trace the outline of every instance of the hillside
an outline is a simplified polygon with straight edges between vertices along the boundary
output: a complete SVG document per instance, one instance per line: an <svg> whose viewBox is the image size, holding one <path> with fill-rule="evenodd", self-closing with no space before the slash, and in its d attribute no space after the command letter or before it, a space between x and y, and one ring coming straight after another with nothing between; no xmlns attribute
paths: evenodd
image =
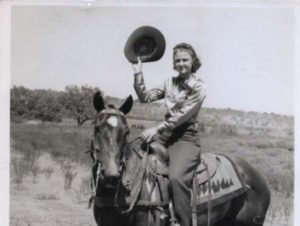
<svg viewBox="0 0 300 226"><path fill-rule="evenodd" d="M21 122L31 120L36 120L46 122L61 122L67 118L77 120L78 125L82 125L82 123L88 119L92 119L95 113L93 106L93 96L98 91L103 94L97 87L92 87L85 85L80 87L75 85L65 87L65 91L45 90L33 90L23 87L13 87L11 90L10 108L11 106L11 122ZM225 133L235 135L267 135L277 137L284 137L293 138L294 128L294 120L292 116L288 116L269 113L246 112L230 109L225 109L205 108L205 104L199 115L200 127L202 133L208 134L220 134ZM163 101L146 104L141 104L138 100L134 100L134 105L128 117L132 119L143 120L159 121L163 120L165 112ZM106 105L112 104L118 107L122 104L126 97L121 99L109 96L104 96Z"/></svg>
<svg viewBox="0 0 300 226"><path fill-rule="evenodd" d="M209 134L209 131L221 129L226 130L230 130L234 133L241 135L267 135L277 137L293 137L294 131L294 118L291 116L282 115L271 113L247 112L229 109L220 109L204 108L200 114L199 118L200 122L203 122Z"/></svg>
<svg viewBox="0 0 300 226"><path fill-rule="evenodd" d="M292 116L281 115L272 113L248 112L231 109L225 109L207 108L203 107L200 112L199 117L202 132L206 134L220 133L232 133L232 135L267 135L277 137L284 137L293 138L294 134L294 117ZM165 113L165 106L161 103L154 103L142 104L135 100L133 108L129 115L129 118L157 121L162 120ZM122 101L120 99L112 97L106 97L106 101L120 107Z"/></svg>

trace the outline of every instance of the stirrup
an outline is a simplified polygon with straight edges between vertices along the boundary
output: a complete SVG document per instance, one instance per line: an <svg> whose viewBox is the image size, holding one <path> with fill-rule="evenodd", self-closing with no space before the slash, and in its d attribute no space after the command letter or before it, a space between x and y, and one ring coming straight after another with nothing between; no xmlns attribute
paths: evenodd
<svg viewBox="0 0 300 226"><path fill-rule="evenodd" d="M169 204L169 211L170 215L169 224L171 226L180 226L180 225L177 220L175 216L173 205L172 201L170 201Z"/></svg>

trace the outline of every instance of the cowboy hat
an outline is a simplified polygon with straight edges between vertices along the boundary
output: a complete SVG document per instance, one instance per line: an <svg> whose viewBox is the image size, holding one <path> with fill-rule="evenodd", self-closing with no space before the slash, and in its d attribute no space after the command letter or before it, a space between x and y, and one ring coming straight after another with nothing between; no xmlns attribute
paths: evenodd
<svg viewBox="0 0 300 226"><path fill-rule="evenodd" d="M150 62L159 60L163 56L165 49L166 42L164 37L161 32L157 29L153 27L149 26L143 26L136 29L129 37L125 45L124 51L125 55L129 62L133 63L137 63L137 57L139 56L142 62Z"/></svg>

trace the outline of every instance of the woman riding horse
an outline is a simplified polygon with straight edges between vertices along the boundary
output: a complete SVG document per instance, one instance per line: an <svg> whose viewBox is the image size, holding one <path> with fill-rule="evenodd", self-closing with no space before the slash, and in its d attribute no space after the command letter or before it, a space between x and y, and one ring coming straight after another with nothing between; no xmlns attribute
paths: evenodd
<svg viewBox="0 0 300 226"><path fill-rule="evenodd" d="M126 44L125 53L128 60L133 63L134 77L134 87L141 102L150 102L164 98L167 109L165 120L157 126L146 130L141 133L140 138L147 143L151 143L152 149L163 151L162 145L166 147L169 155L169 177L176 216L181 226L189 226L191 218L191 195L192 179L196 168L201 161L197 117L205 97L204 82L195 75L201 64L192 46L185 43L177 44L173 50L173 67L178 74L174 77L167 79L161 88L147 90L145 86L142 71L142 62L155 61L161 57L165 48L165 41L162 35L156 29L146 26L135 31ZM168 195L168 179L164 170L162 184L157 179L157 172L153 170L151 160L154 155L149 155L149 144L146 151L136 150L127 139L130 131L125 116L131 109L133 101L130 96L119 109L113 108L105 108L103 99L98 91L94 97L94 106L97 112L94 122L93 138L91 148L91 153L94 160L93 175L96 193L94 205L94 215L98 226L146 226L169 225L168 219L170 215L165 200L170 201L164 196L156 196L154 201L148 196L156 189L160 190L163 186ZM215 226L262 226L270 203L270 191L263 177L246 161L236 158L229 158L236 173L240 176L240 182L247 189L239 195L222 197L222 201L210 208L193 211L193 224L200 226L211 224ZM164 214L166 221L160 222ZM206 162L203 154L202 162ZM193 208L198 205L195 201ZM195 214L198 219L194 222Z"/></svg>
<svg viewBox="0 0 300 226"><path fill-rule="evenodd" d="M131 97L127 99L123 105L118 109L114 108L105 108L103 99L98 91L94 97L94 105L97 112L94 122L93 137L91 148L91 154L94 161L93 176L96 193L94 203L94 215L98 226L155 226L159 224L155 221L160 219L160 214L152 214L153 210L159 213L164 206L162 202L143 202L143 200L149 200L149 191L153 191L153 186L157 186L157 180L150 180L144 160L145 152L134 148L131 143L127 139L129 132L129 128L125 116L130 111L133 101ZM224 197L223 202L213 206L210 218L208 218L207 209L197 210L197 218L198 226L207 225L209 221L214 226L262 226L270 203L270 191L266 182L257 170L243 159L237 158L229 158L236 172L240 177L241 183L247 187L245 192L235 197ZM124 202L129 197L133 197L134 202ZM167 226L169 222L165 222L160 225ZM121 210L125 209L130 211L125 213ZM129 174L129 181L126 179ZM153 157L149 154L149 158Z"/></svg>
<svg viewBox="0 0 300 226"><path fill-rule="evenodd" d="M175 214L181 226L190 226L191 214L191 196L192 180L195 170L199 163L200 159L200 150L197 118L201 107L206 95L203 81L195 75L196 71L200 68L201 64L199 59L195 51L191 45L182 43L175 46L173 50L173 66L178 75L170 78L165 81L162 87L148 90L146 89L143 77L141 60L138 57L138 64L133 64L134 76L134 87L141 103L146 103L156 101L164 98L167 109L167 113L164 121L157 126L143 131L140 136L143 141L150 143L157 136L156 141L163 145L167 148L169 156L169 177Z"/></svg>

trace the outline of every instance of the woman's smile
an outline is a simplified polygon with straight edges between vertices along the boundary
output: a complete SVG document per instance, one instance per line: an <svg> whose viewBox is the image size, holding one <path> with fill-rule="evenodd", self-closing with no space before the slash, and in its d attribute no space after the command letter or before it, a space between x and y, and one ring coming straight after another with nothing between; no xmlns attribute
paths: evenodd
<svg viewBox="0 0 300 226"><path fill-rule="evenodd" d="M186 78L191 74L192 68L192 64L193 62L192 57L189 52L183 50L181 51L177 51L174 56L174 67L177 72L178 72L180 77Z"/></svg>

